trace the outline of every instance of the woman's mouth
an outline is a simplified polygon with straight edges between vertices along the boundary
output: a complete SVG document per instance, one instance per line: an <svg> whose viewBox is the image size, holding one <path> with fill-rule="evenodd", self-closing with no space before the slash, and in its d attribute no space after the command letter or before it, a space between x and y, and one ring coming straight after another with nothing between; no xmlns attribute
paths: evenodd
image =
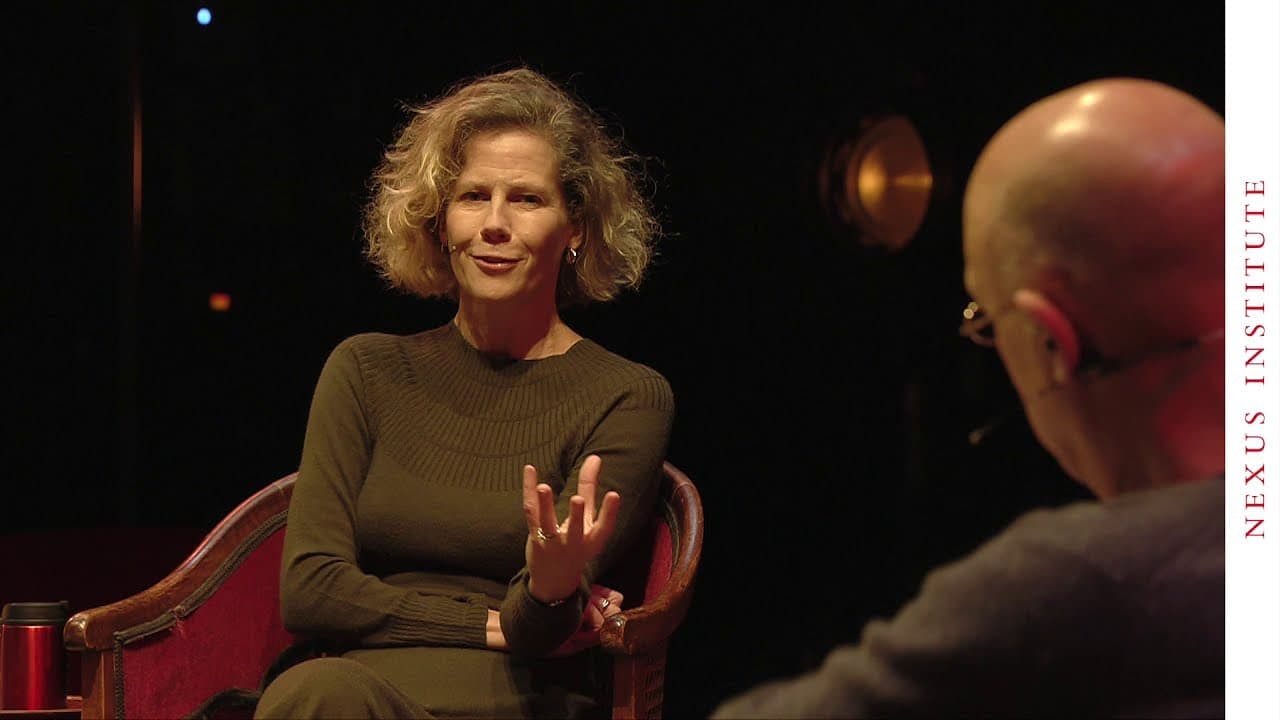
<svg viewBox="0 0 1280 720"><path fill-rule="evenodd" d="M499 256L483 255L472 255L472 259L481 270L487 273L500 273L511 269L517 264L518 260Z"/></svg>

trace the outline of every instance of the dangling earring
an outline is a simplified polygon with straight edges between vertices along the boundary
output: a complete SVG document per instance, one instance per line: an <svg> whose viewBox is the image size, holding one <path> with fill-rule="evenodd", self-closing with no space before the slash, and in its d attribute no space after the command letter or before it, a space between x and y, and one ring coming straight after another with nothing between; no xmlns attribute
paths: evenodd
<svg viewBox="0 0 1280 720"><path fill-rule="evenodd" d="M566 263L572 266L577 262L579 255L578 251L575 248L571 247L568 250L566 257Z"/></svg>

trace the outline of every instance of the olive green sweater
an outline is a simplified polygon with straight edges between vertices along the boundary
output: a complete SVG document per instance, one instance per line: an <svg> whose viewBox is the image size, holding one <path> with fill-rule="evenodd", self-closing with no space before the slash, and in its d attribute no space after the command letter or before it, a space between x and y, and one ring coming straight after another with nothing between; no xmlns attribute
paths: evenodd
<svg viewBox="0 0 1280 720"><path fill-rule="evenodd" d="M583 338L564 354L533 361L497 359L479 352L451 324L412 336L363 334L342 342L327 360L316 387L287 525L282 574L282 613L287 629L328 638L349 649L405 646L484 648L487 609L500 609L504 633L515 657L542 656L559 646L578 627L588 586L639 536L653 510L673 414L673 397L666 379L651 369L624 359ZM557 494L558 517L565 517L583 459L591 453L602 457L599 500L607 490L617 490L622 499L618 525L605 551L588 568L575 601L551 607L529 595L523 555L528 528L522 512L522 465L532 464Z"/></svg>

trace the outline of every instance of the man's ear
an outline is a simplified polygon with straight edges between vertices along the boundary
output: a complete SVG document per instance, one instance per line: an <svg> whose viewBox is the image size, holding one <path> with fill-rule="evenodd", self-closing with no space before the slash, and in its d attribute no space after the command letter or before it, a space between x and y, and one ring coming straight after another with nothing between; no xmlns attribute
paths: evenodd
<svg viewBox="0 0 1280 720"><path fill-rule="evenodd" d="M1046 336L1046 350L1050 353L1053 377L1056 382L1063 383L1075 374L1079 364L1080 352L1079 336L1072 322L1062 310L1051 300L1039 291L1023 288L1016 291L1013 296L1013 306L1028 316L1043 330Z"/></svg>

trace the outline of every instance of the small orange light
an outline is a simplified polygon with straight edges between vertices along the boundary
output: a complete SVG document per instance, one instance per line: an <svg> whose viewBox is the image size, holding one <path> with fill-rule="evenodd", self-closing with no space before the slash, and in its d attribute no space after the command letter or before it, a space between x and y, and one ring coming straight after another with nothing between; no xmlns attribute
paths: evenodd
<svg viewBox="0 0 1280 720"><path fill-rule="evenodd" d="M219 312L227 312L231 307L231 295L221 292L210 293L209 302L209 306L212 311Z"/></svg>

